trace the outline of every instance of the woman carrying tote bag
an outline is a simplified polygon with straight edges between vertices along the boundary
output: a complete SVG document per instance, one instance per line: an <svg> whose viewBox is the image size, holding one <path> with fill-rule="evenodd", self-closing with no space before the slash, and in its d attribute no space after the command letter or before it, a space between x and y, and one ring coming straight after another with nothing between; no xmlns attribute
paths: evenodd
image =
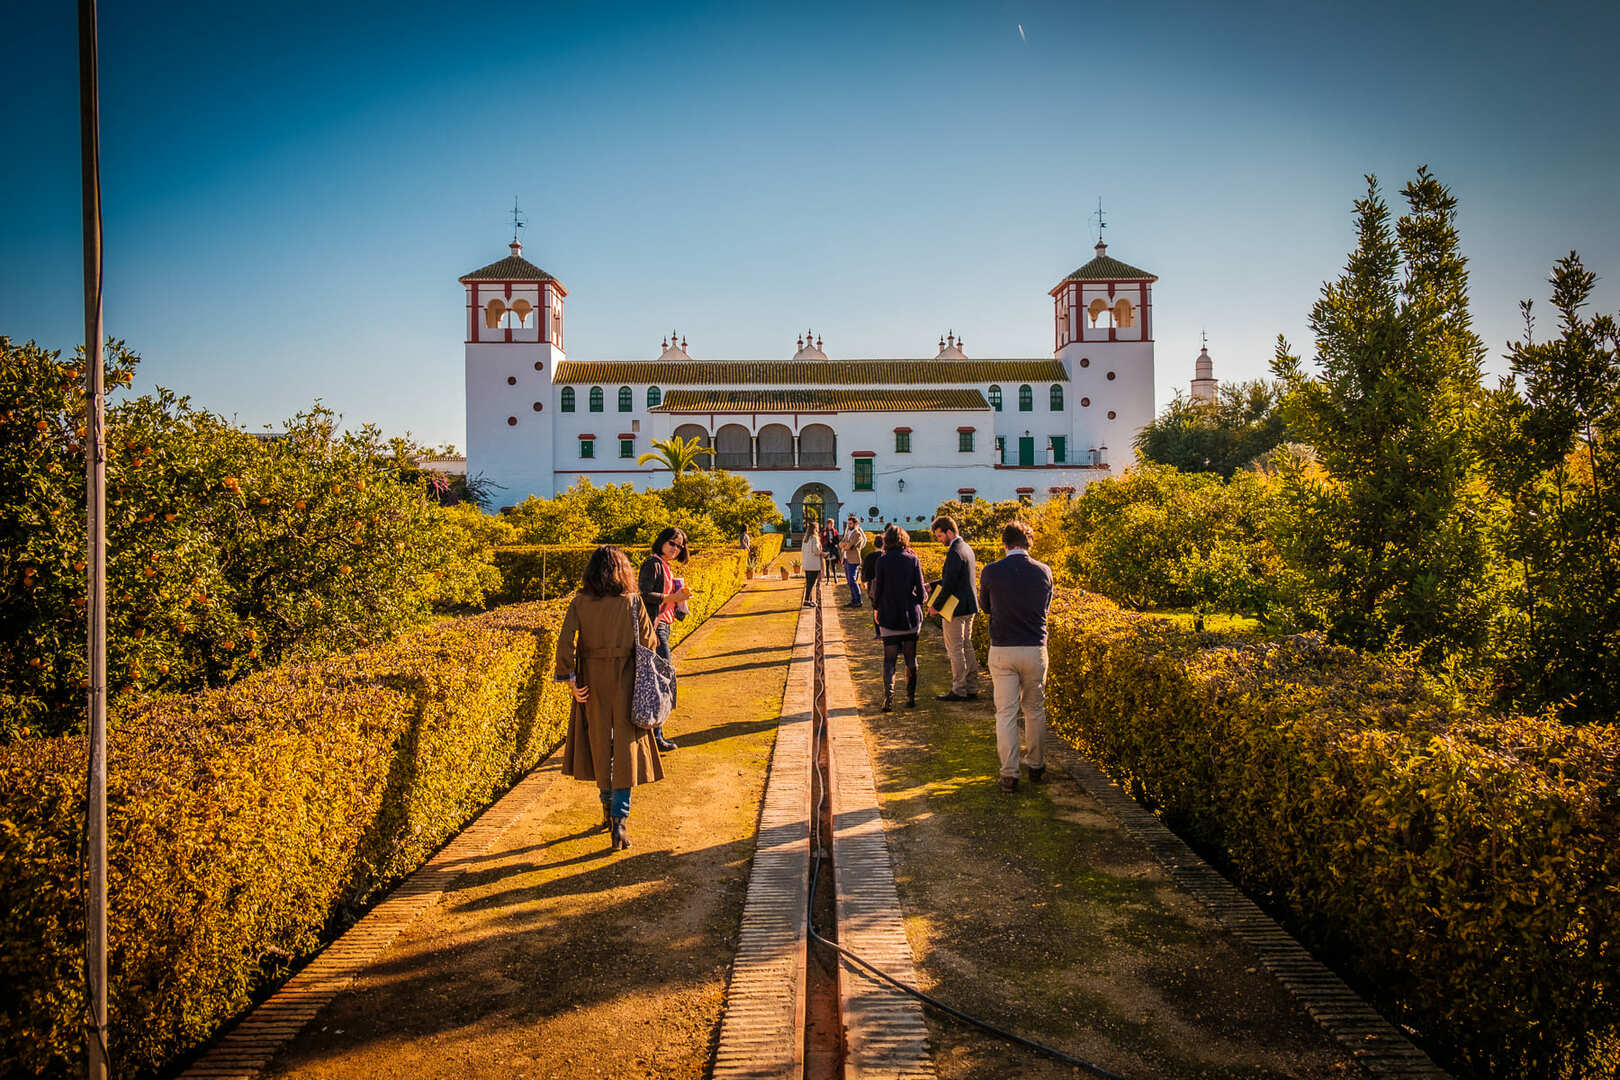
<svg viewBox="0 0 1620 1080"><path fill-rule="evenodd" d="M650 555L642 562L637 581L643 603L653 621L657 639L656 652L672 662L670 638L674 617L686 618L684 605L693 595L675 573L675 563L686 564L689 558L686 534L679 528L667 527L656 536ZM654 730L653 737L660 751L667 752L677 749L677 744L666 736L660 723Z"/></svg>
<svg viewBox="0 0 1620 1080"><path fill-rule="evenodd" d="M587 563L581 588L569 602L557 644L555 678L570 684L574 700L563 753L562 774L597 784L613 851L631 847L627 831L631 787L663 779L663 772L653 730L637 727L632 720L637 645L654 650L658 642L650 616L640 601L633 569L626 555L616 547L601 545Z"/></svg>

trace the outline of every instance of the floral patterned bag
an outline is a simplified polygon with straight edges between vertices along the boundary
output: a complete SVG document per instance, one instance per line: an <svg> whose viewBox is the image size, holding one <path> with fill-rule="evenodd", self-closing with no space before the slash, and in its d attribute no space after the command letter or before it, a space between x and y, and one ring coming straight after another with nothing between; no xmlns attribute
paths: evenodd
<svg viewBox="0 0 1620 1080"><path fill-rule="evenodd" d="M671 659L660 656L655 650L645 646L639 637L640 599L638 595L633 602L633 622L636 629L635 670L630 720L637 728L652 729L662 726L672 711L674 700L675 670Z"/></svg>

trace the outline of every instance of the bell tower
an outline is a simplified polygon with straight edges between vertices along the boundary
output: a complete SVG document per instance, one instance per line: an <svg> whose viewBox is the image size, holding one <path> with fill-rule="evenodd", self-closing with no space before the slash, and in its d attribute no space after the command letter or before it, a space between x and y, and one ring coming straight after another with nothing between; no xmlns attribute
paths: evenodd
<svg viewBox="0 0 1620 1080"><path fill-rule="evenodd" d="M1078 464L1127 463L1130 455L1118 452L1131 446L1139 430L1154 420L1154 362L1152 288L1158 277L1108 255L1106 243L1099 236L1094 258L1060 281L1050 292L1054 302L1055 357L1063 362L1072 387L1072 460ZM1100 450L1114 448L1112 455Z"/></svg>
<svg viewBox="0 0 1620 1080"><path fill-rule="evenodd" d="M553 380L557 364L563 360L563 306L567 291L559 280L524 258L522 243L514 236L508 256L459 278L466 291L465 393L468 476L482 474L501 486L498 495L501 505L514 505L533 494L549 497L554 493Z"/></svg>

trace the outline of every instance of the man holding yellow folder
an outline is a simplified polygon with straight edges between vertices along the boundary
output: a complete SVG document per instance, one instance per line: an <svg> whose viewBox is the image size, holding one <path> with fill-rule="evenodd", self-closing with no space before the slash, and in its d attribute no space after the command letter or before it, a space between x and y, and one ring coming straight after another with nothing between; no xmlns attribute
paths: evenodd
<svg viewBox="0 0 1620 1080"><path fill-rule="evenodd" d="M929 601L930 609L943 618L943 638L952 673L951 691L936 696L940 701L961 701L977 699L978 666L972 639L972 626L978 607L976 599L976 559L971 547L959 534L956 522L951 517L941 516L933 522L932 530L935 540L947 547L942 576L932 591Z"/></svg>

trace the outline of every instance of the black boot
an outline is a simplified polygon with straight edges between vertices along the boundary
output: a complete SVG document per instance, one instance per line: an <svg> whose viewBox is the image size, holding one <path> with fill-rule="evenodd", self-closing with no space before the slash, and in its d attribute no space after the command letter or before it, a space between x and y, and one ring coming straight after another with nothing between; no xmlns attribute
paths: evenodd
<svg viewBox="0 0 1620 1080"><path fill-rule="evenodd" d="M881 712L888 713L893 711L892 698L892 688L886 688L884 701Z"/></svg>
<svg viewBox="0 0 1620 1080"><path fill-rule="evenodd" d="M612 841L612 850L623 850L631 847L631 842L627 833L627 817L613 818L611 827Z"/></svg>

